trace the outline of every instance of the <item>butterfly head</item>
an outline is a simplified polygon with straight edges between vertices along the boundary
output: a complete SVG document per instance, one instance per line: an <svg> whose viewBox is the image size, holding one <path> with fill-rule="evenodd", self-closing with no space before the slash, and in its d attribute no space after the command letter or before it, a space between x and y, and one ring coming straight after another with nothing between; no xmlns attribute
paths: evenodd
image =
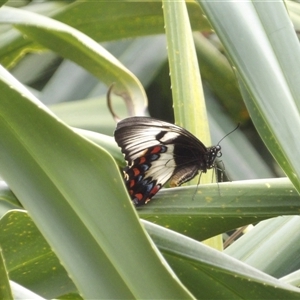
<svg viewBox="0 0 300 300"><path fill-rule="evenodd" d="M216 146L214 146L207 148L206 164L206 168L209 169L211 169L215 167L215 162L216 158L220 158L222 156L221 147L220 145L221 141L233 132L239 128L240 124L238 124L237 127L228 133L220 140Z"/></svg>
<svg viewBox="0 0 300 300"><path fill-rule="evenodd" d="M215 146L213 146L208 148L208 157L206 161L207 166L206 164L207 169L210 169L215 167L215 161L217 157L219 157L218 158L222 156L221 147L219 144Z"/></svg>

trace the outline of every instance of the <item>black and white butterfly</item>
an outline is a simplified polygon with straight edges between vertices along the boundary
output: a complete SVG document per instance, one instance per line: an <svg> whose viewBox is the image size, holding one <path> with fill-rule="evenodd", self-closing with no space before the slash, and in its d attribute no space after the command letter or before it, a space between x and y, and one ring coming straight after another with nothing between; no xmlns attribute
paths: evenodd
<svg viewBox="0 0 300 300"><path fill-rule="evenodd" d="M208 169L216 168L215 160L222 155L220 145L207 147L198 139L184 128L159 120L147 117L132 117L121 120L118 124L114 134L116 142L122 150L128 163L127 167L124 170L126 185L132 200L136 207L147 203L161 188L166 182L170 180L170 186L179 186L195 177L200 172L206 173Z"/></svg>

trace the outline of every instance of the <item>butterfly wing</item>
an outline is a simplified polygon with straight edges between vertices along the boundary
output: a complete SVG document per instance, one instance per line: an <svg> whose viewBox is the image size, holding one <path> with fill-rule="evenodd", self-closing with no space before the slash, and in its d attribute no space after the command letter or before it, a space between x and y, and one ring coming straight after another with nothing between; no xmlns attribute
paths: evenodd
<svg viewBox="0 0 300 300"><path fill-rule="evenodd" d="M115 139L124 154L129 166L124 169L126 184L133 202L137 206L147 203L159 190L171 177L171 185L177 186L191 179L197 174L199 169L206 172L206 164L207 148L193 135L181 127L165 122L151 118L145 117L133 117L122 120L118 123L115 133Z"/></svg>

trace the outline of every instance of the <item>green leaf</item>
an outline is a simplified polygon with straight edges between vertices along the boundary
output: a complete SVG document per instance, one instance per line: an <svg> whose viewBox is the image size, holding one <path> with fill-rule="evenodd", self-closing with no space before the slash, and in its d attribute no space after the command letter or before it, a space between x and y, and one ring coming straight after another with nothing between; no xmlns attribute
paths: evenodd
<svg viewBox="0 0 300 300"><path fill-rule="evenodd" d="M0 242L6 262L10 278L12 280L32 291L47 298L52 298L59 294L63 294L71 292L77 291L73 283L46 241L34 224L25 211L16 210L12 210L0 220Z"/></svg>
<svg viewBox="0 0 300 300"><path fill-rule="evenodd" d="M0 78L0 88L2 92L0 123L0 134L7 138L0 142L1 155L0 166L3 177L26 209L59 258L82 295L87 298L191 298L191 294L187 291L170 271L140 225L135 212L126 194L122 179L114 161L107 152L77 134L58 119L2 68ZM147 272L140 273L141 264ZM134 244L138 237L139 245ZM115 186L123 186L116 190ZM145 282L141 287L140 281Z"/></svg>
<svg viewBox="0 0 300 300"><path fill-rule="evenodd" d="M140 83L134 75L129 71L107 51L92 39L71 27L49 18L29 12L12 8L4 7L0 9L0 22L3 23L13 24L22 32L44 46L55 51L64 57L74 61L88 70L97 77L103 81L109 86L115 83L114 88L115 93L122 95L123 99L128 99L133 101L136 114L142 114L145 112L147 101L146 95Z"/></svg>
<svg viewBox="0 0 300 300"><path fill-rule="evenodd" d="M21 204L12 192L4 181L0 181L0 217L5 214L8 210L19 208L22 208Z"/></svg>
<svg viewBox="0 0 300 300"><path fill-rule="evenodd" d="M61 1L41 3L32 3L27 9L49 16L59 21L69 25L79 30L99 42L136 37L146 35L160 34L164 32L164 23L162 10L160 2L154 0L145 2L127 1L78 1L68 4ZM35 42L24 38L11 29L10 37L5 37L1 40L3 46L0 50L0 59L3 65L7 66L11 64L28 52L41 50L41 46ZM188 5L192 25L195 30L209 30L210 26L207 20L203 15L201 10L198 4L191 2Z"/></svg>
<svg viewBox="0 0 300 300"><path fill-rule="evenodd" d="M181 279L194 295L199 299L300 299L300 290L278 280L222 253L186 237L148 222L144 222L145 226L158 247L174 270L180 275Z"/></svg>
<svg viewBox="0 0 300 300"><path fill-rule="evenodd" d="M203 92L192 33L187 11L186 5L184 1L163 1L163 6L168 49L168 53L172 90L174 113L176 122L179 126L183 126L196 136L200 136L205 144L210 144L210 137L203 133L209 132ZM197 120L201 119L201 126L197 126Z"/></svg>
<svg viewBox="0 0 300 300"><path fill-rule="evenodd" d="M27 208L66 268L69 278L55 274L62 286L69 284L71 276L80 291L92 291L98 285L103 298L173 297L189 298L191 294L200 299L257 299L299 299L298 290L248 266L208 248L200 248L201 244L161 228L147 229L176 274L170 273L183 295L161 275L161 264L167 266L166 262L148 254L149 246L157 250L145 237L129 201L117 168L107 151L123 166L124 161L112 138L90 132L68 127L42 106L14 81L6 80L5 89L1 83L0 129L1 133L0 169L18 198L4 190L0 204L1 216L11 209L20 207L18 200ZM240 99L236 92L237 83L223 58L228 56L237 71L243 95L256 125L262 132L266 141L287 173L296 174L274 131L291 126L283 141L287 143L298 134L283 106L281 115L277 118L279 104L272 104L287 91L296 99L292 105L289 96L281 101L297 114L299 68L298 45L282 3L254 3L203 2L203 7L208 10L206 23L212 23L228 51L224 57L220 57L224 50L213 33L203 32L205 40L195 38L198 48L198 57L202 57L201 72L202 78L208 81L204 86L213 141L217 143L225 134L235 127L224 108L230 105L231 114L243 119L241 129L221 142L226 171L231 179L272 177L276 168L268 159L255 137L246 143L241 137L248 129L246 112L237 110ZM299 196L286 178L221 184L202 185L161 191L148 205L138 210L139 216L198 239L202 239L248 223L286 214L299 214ZM63 61L56 71L58 63L56 53L29 55L12 71L17 78L22 70L24 82L46 103L73 100L52 110L73 126L112 134L114 125L105 106L105 88L98 85L98 79L80 71L80 77L76 68L61 70L72 62ZM163 24L163 13L160 2L104 2L76 1L71 3L49 2L32 3L24 8L48 15L79 30L99 41L164 31ZM52 41L77 53L83 67L99 69L105 70L95 54L100 48L87 48L88 43L76 43L77 32L59 30L65 26L57 22L58 30L49 19L39 25L38 18L29 20L18 10L24 19L15 23L9 14L2 14L0 20L10 19L0 25L0 60L8 63L15 62L29 51L44 51ZM170 100L167 68L154 63L155 59L163 63L166 55L164 43L154 47L157 40L165 38L156 35L153 39L121 40L105 45L106 49L121 60L149 88L150 112L158 111L162 118L171 118L166 112ZM298 267L297 256L298 247L297 222L275 227L278 219L272 219L257 226L237 242L238 249L232 254L252 254L251 260L262 261L263 270L281 276ZM30 251L26 251L18 241L31 248L39 234L26 223L18 223L15 218L10 232L22 232L12 238L1 229L0 239L4 235L10 258L17 262L17 269L8 268L10 275L18 276L23 283L33 278L22 272L28 263L32 275L44 272L36 283L53 293L46 298L78 299L76 292L66 294L54 288L48 263L46 249L39 249L45 244L37 243L31 254L42 253L38 265L34 265ZM177 10L174 1L174 13L166 24L171 28L177 28L173 42L181 47L180 55L191 50L189 22L196 23L196 28L202 28L204 19L197 3L192 3L190 19L182 15L184 6ZM190 83L194 82L188 62L184 60L182 70L186 76L178 85L188 95L193 93ZM296 140L284 146L295 152L293 158L298 160ZM28 98L36 102L40 109L27 109ZM299 273L290 273L292 285L299 283ZM298 20L297 3L293 3L293 20ZM24 31L24 37L12 27L18 23ZM261 105L251 99L262 98L271 102ZM216 108L216 94L226 102ZM132 286L137 282L147 284L136 291ZM16 94L26 95L15 102ZM8 107L12 117L6 122ZM268 125L278 121L278 129ZM173 289L158 295L160 289ZM119 113L125 115L124 104ZM21 258L25 258L25 266L21 266ZM13 211L14 216L25 213ZM41 24L49 24L50 31ZM32 234L21 229L32 229ZM274 119L269 123L267 116ZM282 120L290 123L282 125Z"/></svg>
<svg viewBox="0 0 300 300"><path fill-rule="evenodd" d="M177 124L183 126L191 132L197 137L201 136L201 140L206 144L211 144L207 115L200 75L196 53L185 1L178 1L174 2L165 0L163 3L164 16L168 48L168 53L172 90L174 113L175 119ZM221 237L214 237L211 243L216 247L222 250L222 242ZM209 176L204 176L204 182L208 182L208 178L211 178L211 172L207 172ZM188 182L189 185L196 182L197 179Z"/></svg>
<svg viewBox="0 0 300 300"><path fill-rule="evenodd" d="M280 215L288 215L299 214L300 210L299 196L288 179L283 178L281 179L274 179L238 181L230 183L213 184L180 188L167 189L163 189L150 204L138 210L140 217L144 219L171 229L198 240L204 240L213 236L236 228Z"/></svg>
<svg viewBox="0 0 300 300"><path fill-rule="evenodd" d="M8 278L8 275L4 261L2 253L2 249L0 247L0 279L1 277L0 284L0 295L1 299L5 299L10 300L14 299L12 295Z"/></svg>
<svg viewBox="0 0 300 300"><path fill-rule="evenodd" d="M299 150L298 133L300 131L299 100L300 93L298 79L300 75L299 67L300 57L300 46L283 2L271 3L258 3L254 1L246 2L239 5L232 2L213 3L198 0L201 6L209 18L219 37L222 41L227 52L241 79L242 89L246 95L244 99L259 133L272 154L298 191L300 191L300 165L298 157Z"/></svg>
<svg viewBox="0 0 300 300"><path fill-rule="evenodd" d="M198 61L201 69L201 77L204 83L208 82L211 89L218 98L226 110L232 120L237 123L245 119L247 115L246 107L242 100L242 97L237 84L234 73L227 59L221 51L200 33L194 33L194 39ZM210 111L211 100L208 99L207 92L205 96L208 111ZM218 117L227 116L223 113L218 113Z"/></svg>
<svg viewBox="0 0 300 300"><path fill-rule="evenodd" d="M226 253L266 273L278 278L288 274L298 269L300 265L297 258L299 251L299 230L300 220L299 216L283 216L262 222L261 222L225 250ZM272 255L270 255L270 249L272 249Z"/></svg>

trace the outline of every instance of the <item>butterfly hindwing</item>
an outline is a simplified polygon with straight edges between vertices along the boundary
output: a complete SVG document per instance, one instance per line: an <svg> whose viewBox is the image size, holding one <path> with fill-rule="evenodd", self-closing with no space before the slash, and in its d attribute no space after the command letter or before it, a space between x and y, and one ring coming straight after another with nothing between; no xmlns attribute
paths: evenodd
<svg viewBox="0 0 300 300"><path fill-rule="evenodd" d="M133 202L137 206L147 203L159 190L167 181L171 179L171 185L176 186L180 185L196 176L199 170L203 172L212 167L214 160L221 148L218 146L207 148L194 136L185 129L175 125L148 117L132 117L123 120L118 123L115 133L115 139L122 150L129 165L124 170L126 184ZM218 147L216 151L209 150Z"/></svg>
<svg viewBox="0 0 300 300"><path fill-rule="evenodd" d="M158 145L151 147L144 152L142 156L136 159L124 170L126 183L130 195L133 201L136 206L144 204L151 199L168 180L171 176L174 170L171 166L165 169L165 162L169 154L167 153L168 149L167 147Z"/></svg>

